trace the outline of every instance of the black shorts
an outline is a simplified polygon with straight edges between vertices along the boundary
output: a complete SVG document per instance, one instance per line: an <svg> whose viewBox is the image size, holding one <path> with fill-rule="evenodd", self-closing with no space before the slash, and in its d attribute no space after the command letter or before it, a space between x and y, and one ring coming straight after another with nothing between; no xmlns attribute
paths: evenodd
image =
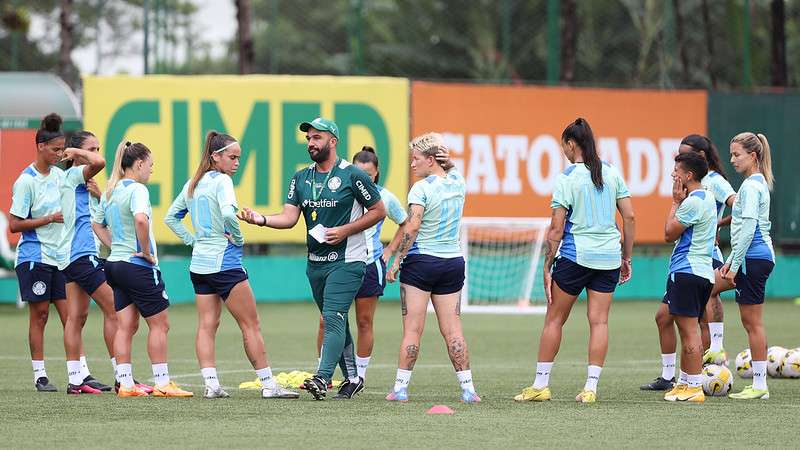
<svg viewBox="0 0 800 450"><path fill-rule="evenodd" d="M765 289L767 280L771 273L774 267L774 263L768 260L762 259L745 258L744 262L737 273L734 280L736 285L735 289L736 295L735 294L736 302L740 304L763 304L765 300Z"/></svg>
<svg viewBox="0 0 800 450"><path fill-rule="evenodd" d="M552 278L563 291L573 296L577 296L585 289L603 293L613 293L615 290L620 278L620 268L605 270L588 268L580 265L562 256L556 260L552 270Z"/></svg>
<svg viewBox="0 0 800 450"><path fill-rule="evenodd" d="M224 302L228 297L232 289L239 283L248 279L248 273L242 268L237 268L209 274L197 274L190 271L190 277L196 294L203 295L218 294Z"/></svg>
<svg viewBox="0 0 800 450"><path fill-rule="evenodd" d="M32 303L46 301L66 300L65 279L63 273L58 270L56 266L37 262L22 262L15 269L17 275L21 297L23 301Z"/></svg>
<svg viewBox="0 0 800 450"><path fill-rule="evenodd" d="M120 311L133 303L142 316L146 318L159 313L168 308L169 303L160 271L157 269L123 261L114 261L105 263L105 272L108 283L113 288L116 311Z"/></svg>
<svg viewBox="0 0 800 450"><path fill-rule="evenodd" d="M406 255L401 265L400 282L417 288L435 295L445 295L458 292L463 288L465 277L465 262L463 257L443 258L420 254Z"/></svg>
<svg viewBox="0 0 800 450"><path fill-rule="evenodd" d="M386 270L386 266L381 257L376 260L376 261L366 266L365 275L360 289L356 295L356 299L374 297L379 297L383 295L386 284L386 280L385 276Z"/></svg>
<svg viewBox="0 0 800 450"><path fill-rule="evenodd" d="M64 276L66 283L75 282L89 295L93 294L106 280L103 263L101 260L91 255L87 255L78 258L68 265L63 271Z"/></svg>
<svg viewBox="0 0 800 450"><path fill-rule="evenodd" d="M712 266L714 270L716 270L723 266L725 264L722 261L715 259L712 258Z"/></svg>
<svg viewBox="0 0 800 450"><path fill-rule="evenodd" d="M670 274L667 281L665 294L662 302L668 305L670 314L675 315L702 318L705 309L714 284L707 279L693 274L679 272Z"/></svg>

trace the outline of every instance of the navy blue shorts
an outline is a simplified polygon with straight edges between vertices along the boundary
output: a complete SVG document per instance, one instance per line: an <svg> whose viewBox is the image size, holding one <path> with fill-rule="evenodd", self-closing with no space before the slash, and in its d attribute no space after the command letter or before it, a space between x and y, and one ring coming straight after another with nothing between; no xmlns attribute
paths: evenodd
<svg viewBox="0 0 800 450"><path fill-rule="evenodd" d="M712 258L712 266L715 271L724 265L724 262Z"/></svg>
<svg viewBox="0 0 800 450"><path fill-rule="evenodd" d="M168 308L169 302L160 270L122 261L113 261L105 263L105 272L108 284L112 287L114 294L115 307L116 311L120 311L132 304L136 306L142 316L146 318L159 313Z"/></svg>
<svg viewBox="0 0 800 450"><path fill-rule="evenodd" d="M190 277L193 284L195 293L199 295L205 295L216 294L220 296L223 301L226 301L232 289L239 283L248 279L248 273L242 268L236 268L210 274L197 274L190 271Z"/></svg>
<svg viewBox="0 0 800 450"><path fill-rule="evenodd" d="M555 262L552 271L552 278L563 291L570 295L575 296L579 295L584 289L591 290L602 293L613 293L615 290L620 278L620 268L605 270L588 268L580 265L564 257L559 257Z"/></svg>
<svg viewBox="0 0 800 450"><path fill-rule="evenodd" d="M356 299L374 297L379 297L383 295L386 284L386 280L385 276L386 272L386 266L381 257L376 260L376 261L366 266L365 275L360 289L356 295Z"/></svg>
<svg viewBox="0 0 800 450"><path fill-rule="evenodd" d="M91 255L87 255L78 258L68 265L63 271L64 276L66 283L74 282L78 284L84 292L90 295L94 293L106 280L105 273L103 269L103 261Z"/></svg>
<svg viewBox="0 0 800 450"><path fill-rule="evenodd" d="M417 288L435 295L445 295L458 292L463 288L465 277L465 262L463 257L443 258L420 254L406 255L401 265L400 282Z"/></svg>
<svg viewBox="0 0 800 450"><path fill-rule="evenodd" d="M17 275L21 297L23 301L32 303L46 301L66 300L65 279L63 273L58 270L56 266L37 262L22 262L15 269Z"/></svg>
<svg viewBox="0 0 800 450"><path fill-rule="evenodd" d="M740 304L763 304L765 300L765 289L767 280L771 273L774 267L774 263L770 260L746 258L744 262L737 273L734 280L736 285L735 289L736 295L735 294L736 302Z"/></svg>
<svg viewBox="0 0 800 450"><path fill-rule="evenodd" d="M685 273L673 273L669 275L666 286L666 291L662 303L667 304L671 315L675 315L702 318L710 295L712 291L713 285L708 279L693 274Z"/></svg>

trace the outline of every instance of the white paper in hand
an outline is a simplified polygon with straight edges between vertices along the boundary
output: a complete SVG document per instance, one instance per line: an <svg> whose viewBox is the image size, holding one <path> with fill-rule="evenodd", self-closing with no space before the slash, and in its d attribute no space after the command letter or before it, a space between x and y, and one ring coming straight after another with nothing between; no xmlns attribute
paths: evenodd
<svg viewBox="0 0 800 450"><path fill-rule="evenodd" d="M327 230L328 229L321 224L318 224L309 230L309 234L316 240L320 243L325 243L325 235Z"/></svg>

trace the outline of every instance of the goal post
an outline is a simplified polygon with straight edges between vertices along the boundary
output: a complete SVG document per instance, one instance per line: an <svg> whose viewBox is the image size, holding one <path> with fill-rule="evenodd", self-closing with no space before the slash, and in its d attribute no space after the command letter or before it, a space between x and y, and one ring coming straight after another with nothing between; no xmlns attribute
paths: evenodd
<svg viewBox="0 0 800 450"><path fill-rule="evenodd" d="M551 218L510 218L498 217L490 218L464 217L461 222L460 239L466 266L466 278L461 300L461 311L471 313L528 314L542 314L547 310L541 278L541 273L543 262L542 248Z"/></svg>

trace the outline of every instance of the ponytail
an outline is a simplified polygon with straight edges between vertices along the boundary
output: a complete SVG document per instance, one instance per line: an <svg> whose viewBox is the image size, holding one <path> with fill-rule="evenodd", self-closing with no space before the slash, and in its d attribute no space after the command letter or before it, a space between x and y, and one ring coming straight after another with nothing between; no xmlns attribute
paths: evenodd
<svg viewBox="0 0 800 450"><path fill-rule="evenodd" d="M56 113L50 113L43 118L35 136L35 140L36 144L45 143L64 136L61 126L63 122L62 118Z"/></svg>
<svg viewBox="0 0 800 450"><path fill-rule="evenodd" d="M197 169L188 186L188 198L191 198L198 183L205 173L213 169L213 154L223 151L236 141L233 137L226 134L211 130L206 135L203 153Z"/></svg>
<svg viewBox="0 0 800 450"><path fill-rule="evenodd" d="M375 178L374 183L378 183L380 176L379 165L379 161L376 153L374 148L370 146L363 146L361 150L353 156L352 162L355 163L357 162L362 164L371 163L375 166L377 173Z"/></svg>
<svg viewBox="0 0 800 450"><path fill-rule="evenodd" d="M582 118L578 118L564 129L561 139L565 143L571 140L579 147L582 153L584 163L588 169L593 183L598 190L603 190L602 163L598 154L592 130L588 122Z"/></svg>
<svg viewBox="0 0 800 450"><path fill-rule="evenodd" d="M771 162L771 150L766 136L762 134L755 134L751 132L742 132L732 138L731 144L736 143L740 144L743 149L748 153L756 152L756 159L758 163L759 170L764 177L770 191L773 189L774 179Z"/></svg>
<svg viewBox="0 0 800 450"><path fill-rule="evenodd" d="M700 151L704 152L709 169L714 171L727 180L727 178L719 156L719 152L713 143L708 137L696 134L686 136L682 141L680 145L686 145L699 154Z"/></svg>
<svg viewBox="0 0 800 450"><path fill-rule="evenodd" d="M116 151L111 173L108 181L105 195L107 200L109 200L117 183L124 177L124 171L132 167L135 162L146 158L150 155L150 151L143 143L132 143L128 141L122 141L118 146Z"/></svg>

